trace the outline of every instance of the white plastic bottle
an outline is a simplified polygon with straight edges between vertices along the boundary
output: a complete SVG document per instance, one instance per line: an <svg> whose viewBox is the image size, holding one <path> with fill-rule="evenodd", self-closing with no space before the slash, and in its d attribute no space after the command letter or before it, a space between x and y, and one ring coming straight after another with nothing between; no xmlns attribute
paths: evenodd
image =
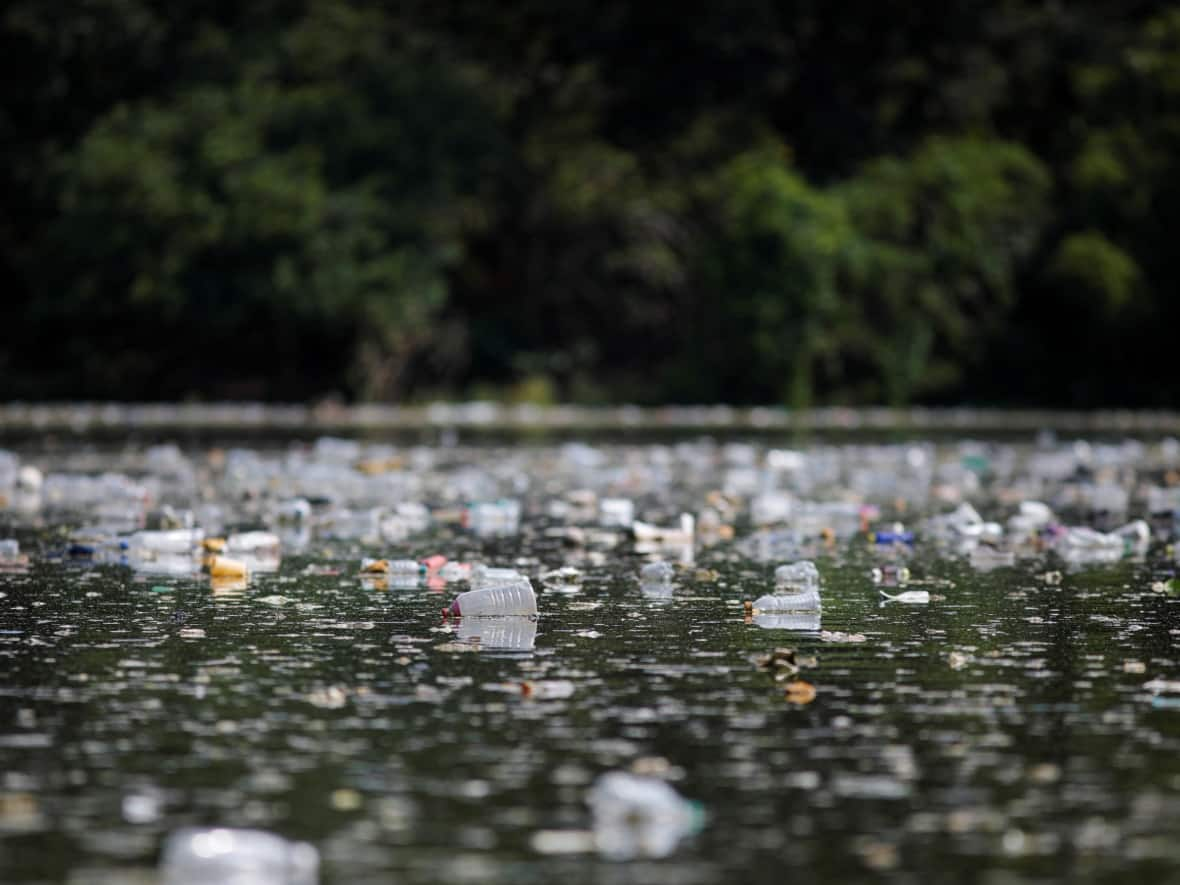
<svg viewBox="0 0 1180 885"><path fill-rule="evenodd" d="M204 532L200 528L155 531L140 531L133 534L127 539L127 548L138 555L166 554L192 554L204 539Z"/></svg>
<svg viewBox="0 0 1180 885"><path fill-rule="evenodd" d="M536 595L528 579L523 577L517 581L487 586L459 594L450 607L449 614L456 617L512 616L536 617L537 613Z"/></svg>
<svg viewBox="0 0 1180 885"><path fill-rule="evenodd" d="M794 563L780 565L775 571L775 581L777 586L782 587L797 588L803 590L813 589L818 590L820 579L817 567L809 560L802 560Z"/></svg>
<svg viewBox="0 0 1180 885"><path fill-rule="evenodd" d="M817 589L812 588L795 593L778 593L765 595L759 598L753 603L753 607L756 611L769 612L795 612L820 611L821 606L819 593Z"/></svg>

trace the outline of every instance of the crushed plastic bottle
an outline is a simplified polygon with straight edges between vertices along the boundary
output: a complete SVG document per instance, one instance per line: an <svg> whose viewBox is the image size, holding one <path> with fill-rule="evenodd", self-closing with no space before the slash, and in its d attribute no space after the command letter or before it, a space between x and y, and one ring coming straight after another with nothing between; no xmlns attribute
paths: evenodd
<svg viewBox="0 0 1180 885"><path fill-rule="evenodd" d="M275 834L260 830L220 828L184 828L169 835L163 848L161 861L163 885L289 885L317 885L319 876L319 854L312 845L300 842L291 842Z"/></svg>
<svg viewBox="0 0 1180 885"><path fill-rule="evenodd" d="M592 812L595 845L600 855L613 860L626 860L636 858L663 858L672 854L682 839L701 830L704 823L704 813L700 804L683 799L669 784L655 778L638 776L623 772L611 772L598 777L586 798Z"/></svg>
<svg viewBox="0 0 1180 885"><path fill-rule="evenodd" d="M225 552L230 555L248 555L261 558L278 558L281 550L281 540L277 534L264 531L251 531L232 534L226 538Z"/></svg>

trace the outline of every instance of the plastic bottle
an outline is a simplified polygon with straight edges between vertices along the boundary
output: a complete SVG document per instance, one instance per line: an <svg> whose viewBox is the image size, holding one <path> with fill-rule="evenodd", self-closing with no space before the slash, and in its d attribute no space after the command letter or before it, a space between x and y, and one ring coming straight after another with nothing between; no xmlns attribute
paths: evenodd
<svg viewBox="0 0 1180 885"><path fill-rule="evenodd" d="M599 503L599 523L604 527L629 527L634 519L634 504L630 499L622 498L602 498Z"/></svg>
<svg viewBox="0 0 1180 885"><path fill-rule="evenodd" d="M818 589L820 582L819 570L811 560L802 560L794 563L779 565L775 571L775 582L778 587L785 587L805 589Z"/></svg>
<svg viewBox="0 0 1180 885"><path fill-rule="evenodd" d="M15 539L0 539L0 562L8 560L14 560L18 558L20 554L19 542Z"/></svg>
<svg viewBox="0 0 1180 885"><path fill-rule="evenodd" d="M456 561L447 561L438 571L438 577L445 582L449 583L467 579L471 573L471 567L469 564Z"/></svg>
<svg viewBox="0 0 1180 885"><path fill-rule="evenodd" d="M259 557L279 557L281 543L279 536L271 532L261 531L246 532L231 534L226 540L225 552L229 554L247 554Z"/></svg>
<svg viewBox="0 0 1180 885"><path fill-rule="evenodd" d="M392 576L407 577L411 576L416 577L426 573L426 567L415 560L409 559L398 559L394 560L388 560L388 568L386 573Z"/></svg>
<svg viewBox="0 0 1180 885"><path fill-rule="evenodd" d="M795 593L778 593L765 595L757 599L753 604L754 611L773 612L821 611L821 604L818 589L812 588Z"/></svg>
<svg viewBox="0 0 1180 885"><path fill-rule="evenodd" d="M142 531L134 533L126 539L128 549L140 555L159 554L182 554L194 552L204 538L204 530L197 528L158 531Z"/></svg>
<svg viewBox="0 0 1180 885"><path fill-rule="evenodd" d="M871 533L870 537L873 542L878 545L888 545L897 544L912 545L914 541L914 536L912 532L901 530L884 530Z"/></svg>
<svg viewBox="0 0 1180 885"><path fill-rule="evenodd" d="M781 492L772 492L759 495L750 501L750 511L751 521L754 525L761 526L787 522L791 518L793 507L793 498L788 494Z"/></svg>
<svg viewBox="0 0 1180 885"><path fill-rule="evenodd" d="M483 587L459 594L447 611L449 615L457 617L516 616L536 617L537 613L536 596L529 580L523 577L519 580L494 586Z"/></svg>
<svg viewBox="0 0 1180 885"><path fill-rule="evenodd" d="M670 855L683 837L699 831L703 826L704 814L700 804L683 799L668 783L653 778L637 776L622 772L611 772L598 777L586 797L592 812L595 844L600 854L610 859L623 860L640 857L661 858Z"/></svg>

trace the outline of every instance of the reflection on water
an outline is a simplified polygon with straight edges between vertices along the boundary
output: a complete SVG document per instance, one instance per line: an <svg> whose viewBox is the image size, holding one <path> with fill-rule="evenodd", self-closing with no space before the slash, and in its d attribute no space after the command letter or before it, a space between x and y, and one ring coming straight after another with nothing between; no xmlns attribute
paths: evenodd
<svg viewBox="0 0 1180 885"><path fill-rule="evenodd" d="M819 632L821 628L821 616L819 612L790 612L784 613L770 612L760 612L753 615L752 622L763 629L778 629Z"/></svg>
<svg viewBox="0 0 1180 885"><path fill-rule="evenodd" d="M475 644L480 648L487 650L532 651L537 633L537 620L529 617L511 616L513 617L470 617L460 619L456 632L457 639Z"/></svg>

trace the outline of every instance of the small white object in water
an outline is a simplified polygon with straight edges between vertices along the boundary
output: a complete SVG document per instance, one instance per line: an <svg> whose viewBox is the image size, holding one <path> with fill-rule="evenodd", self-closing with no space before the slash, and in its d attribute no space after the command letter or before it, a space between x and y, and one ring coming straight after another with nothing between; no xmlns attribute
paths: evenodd
<svg viewBox="0 0 1180 885"><path fill-rule="evenodd" d="M777 593L765 595L757 599L753 604L754 612L789 612L820 611L821 605L818 590L814 589L809 589L802 592L786 594Z"/></svg>
<svg viewBox="0 0 1180 885"><path fill-rule="evenodd" d="M898 594L892 595L885 593L882 589L881 594L885 600L909 604L924 604L930 602L930 595L928 591L924 590L908 590Z"/></svg>
<svg viewBox="0 0 1180 885"><path fill-rule="evenodd" d="M703 824L703 814L699 806L682 798L669 784L655 778L637 776L622 772L610 772L599 777L590 791L587 800L593 813L595 844L600 854L610 859L623 860L639 857L657 858L669 856L683 837L699 830Z"/></svg>
<svg viewBox="0 0 1180 885"><path fill-rule="evenodd" d="M278 835L260 830L220 828L184 828L169 835L164 847L162 861L164 885L307 885L315 885L318 881L319 854L311 844L290 842Z"/></svg>

